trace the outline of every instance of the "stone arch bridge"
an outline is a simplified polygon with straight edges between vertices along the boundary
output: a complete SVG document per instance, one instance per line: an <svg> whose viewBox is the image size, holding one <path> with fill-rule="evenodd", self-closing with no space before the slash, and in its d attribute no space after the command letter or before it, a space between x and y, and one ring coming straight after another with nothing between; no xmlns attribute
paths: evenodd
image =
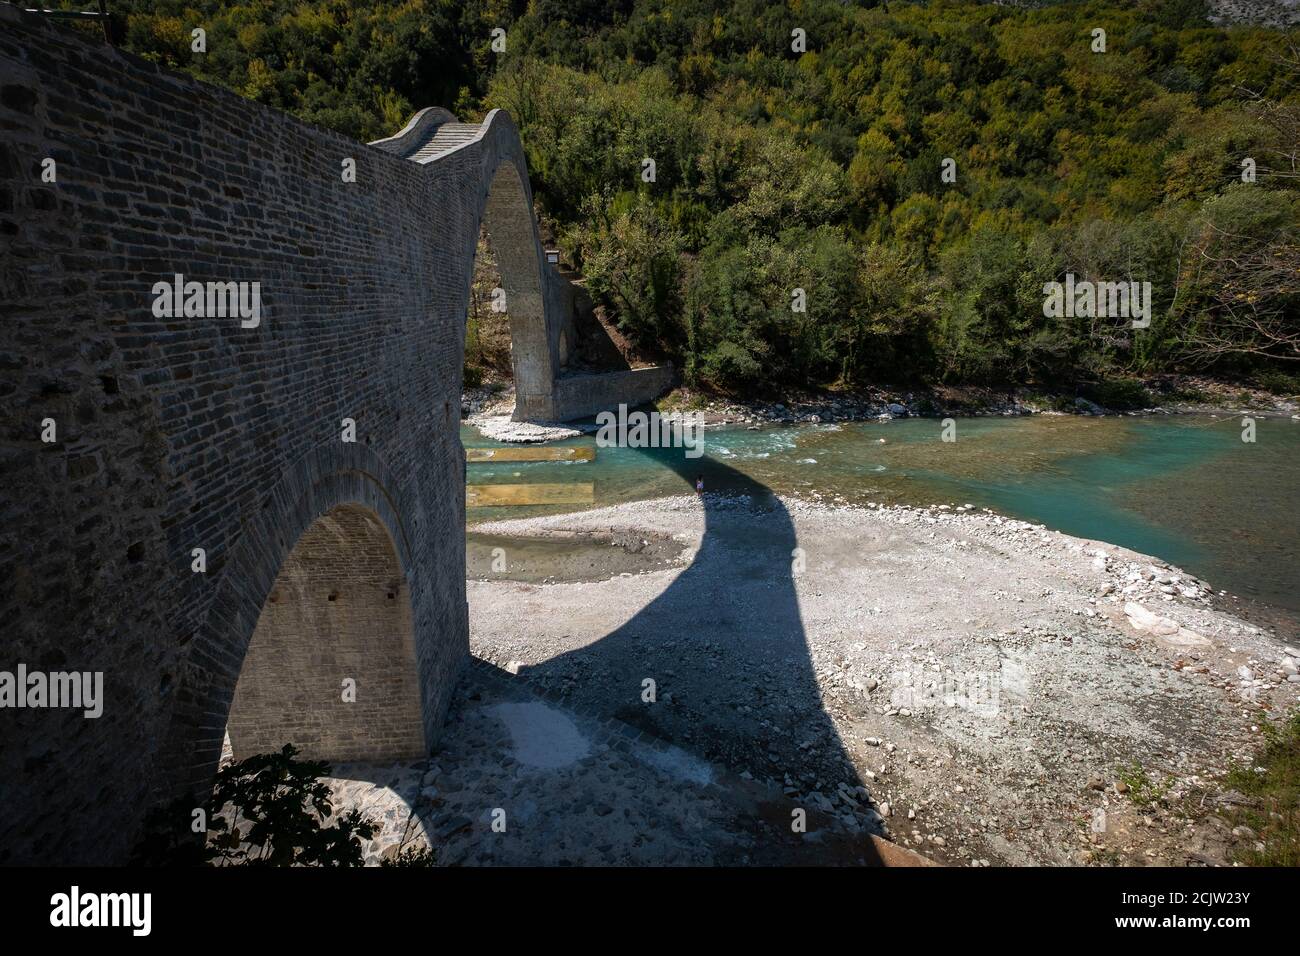
<svg viewBox="0 0 1300 956"><path fill-rule="evenodd" d="M85 39L80 35L0 4L0 506L0 672L86 675L87 693L102 678L98 718L68 705L0 708L0 862L111 863L125 860L146 806L212 780L227 727L237 756L295 741L309 754L331 759L413 757L432 748L468 645L464 576L464 466L459 434L465 316L480 225L487 228L507 295L519 416L562 419L649 397L665 383L663 371L603 376L564 374L574 313L568 285L543 259L520 138L508 114L493 110L481 124L463 124L440 108L422 111L396 136L366 146ZM159 310L157 285L184 282L233 283L261 304L257 316Z"/></svg>

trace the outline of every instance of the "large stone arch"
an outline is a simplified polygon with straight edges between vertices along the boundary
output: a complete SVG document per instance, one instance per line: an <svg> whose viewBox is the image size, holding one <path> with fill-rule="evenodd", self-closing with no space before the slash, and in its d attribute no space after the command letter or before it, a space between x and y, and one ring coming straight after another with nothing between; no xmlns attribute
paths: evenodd
<svg viewBox="0 0 1300 956"><path fill-rule="evenodd" d="M555 387L565 359L563 342L573 339L571 294L567 282L546 264L534 211L526 159L517 130L508 112L492 109L479 124L460 123L449 111L435 107L419 111L396 136L370 144L423 166L434 188L456 194L460 238L452 260L466 265L455 293L467 302L480 230L485 230L502 280L511 335L511 360L516 392L515 419L555 419L566 412L555 402Z"/></svg>
<svg viewBox="0 0 1300 956"><path fill-rule="evenodd" d="M558 362L557 341L564 331L548 328L547 317L544 261L533 215L526 174L511 157L499 162L490 176L480 216L499 269L506 298L511 337L511 361L516 391L515 419L553 419L556 414L552 395Z"/></svg>

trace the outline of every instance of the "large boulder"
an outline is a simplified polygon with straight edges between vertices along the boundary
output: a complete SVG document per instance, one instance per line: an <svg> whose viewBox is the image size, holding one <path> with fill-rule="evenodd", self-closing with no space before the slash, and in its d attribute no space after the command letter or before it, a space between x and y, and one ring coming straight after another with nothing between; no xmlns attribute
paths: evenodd
<svg viewBox="0 0 1300 956"><path fill-rule="evenodd" d="M1083 397L1077 397L1074 403L1076 408L1087 413L1087 414L1100 416L1105 414L1105 409L1099 405Z"/></svg>
<svg viewBox="0 0 1300 956"><path fill-rule="evenodd" d="M1124 607L1124 612L1130 625L1140 633L1146 633L1166 643L1179 647L1210 646L1212 641L1202 635L1183 627L1172 620L1154 613L1136 602L1127 602Z"/></svg>

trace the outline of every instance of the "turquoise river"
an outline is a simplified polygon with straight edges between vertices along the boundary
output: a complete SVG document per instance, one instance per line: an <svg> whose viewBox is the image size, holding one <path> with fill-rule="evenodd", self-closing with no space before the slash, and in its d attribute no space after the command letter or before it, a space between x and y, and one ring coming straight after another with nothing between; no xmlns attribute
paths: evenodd
<svg viewBox="0 0 1300 956"><path fill-rule="evenodd" d="M972 504L1082 537L1113 543L1172 562L1240 599L1283 637L1293 640L1300 625L1300 591L1296 586L1300 525L1300 421L1257 418L1255 442L1244 442L1241 416L1106 417L1038 416L956 419L955 441L943 441L938 419L918 419L821 425L710 428L703 431L703 456L687 461L681 449L598 448L594 462L485 463L467 465L468 483L593 482L596 506L690 492L701 475L707 491L753 490L755 481L776 492L855 503ZM556 508L471 508L468 522L564 509ZM461 434L467 448L495 445L467 426ZM554 444L594 446L594 436L587 435Z"/></svg>

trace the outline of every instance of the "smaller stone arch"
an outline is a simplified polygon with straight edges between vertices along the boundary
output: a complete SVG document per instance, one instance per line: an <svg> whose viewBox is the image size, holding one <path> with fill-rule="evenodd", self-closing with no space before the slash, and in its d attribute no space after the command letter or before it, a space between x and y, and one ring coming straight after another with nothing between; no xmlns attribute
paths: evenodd
<svg viewBox="0 0 1300 956"><path fill-rule="evenodd" d="M291 742L308 758L334 761L398 759L421 756L425 749L410 591L395 547L379 515L360 504L337 505L315 520L295 544L276 577L253 632L234 693L227 728L235 759L274 751Z"/></svg>
<svg viewBox="0 0 1300 956"><path fill-rule="evenodd" d="M347 527L357 528L351 511L380 527L393 561L373 580L383 585L399 584L409 604L413 650L402 658L413 665L418 709L407 730L388 739L365 734L366 748L356 753L334 747L328 760L423 755L435 737L464 654L464 601L452 603L443 593L437 567L413 559L425 550L411 538L422 533L423 520L434 520L404 490L377 455L364 444L333 442L316 447L282 477L256 510L244 516L239 537L220 573L221 579L203 630L195 637L182 670L158 779L158 799L208 789L215 774L245 661L265 610L297 545L315 532L322 518L331 519L317 530L336 537ZM379 536L367 530L364 547L379 549ZM245 736L243 744L232 740L237 756L256 739ZM297 739L280 739L273 749L280 747ZM386 577L395 564L398 572Z"/></svg>

